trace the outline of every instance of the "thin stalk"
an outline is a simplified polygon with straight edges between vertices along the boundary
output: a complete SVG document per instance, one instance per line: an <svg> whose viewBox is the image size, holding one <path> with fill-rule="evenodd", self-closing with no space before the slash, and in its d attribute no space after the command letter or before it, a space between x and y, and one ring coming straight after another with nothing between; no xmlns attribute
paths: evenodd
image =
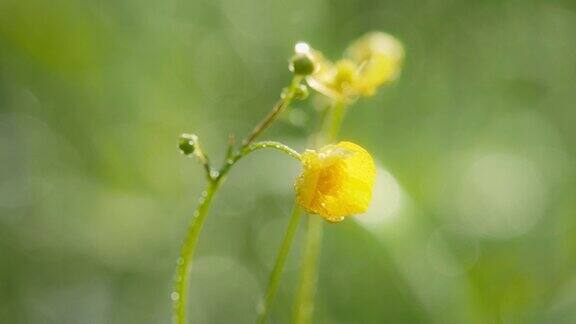
<svg viewBox="0 0 576 324"><path fill-rule="evenodd" d="M202 197L194 213L194 217L188 229L187 235L181 248L180 256L177 262L177 266L175 278L175 288L171 295L173 303L174 314L173 323L178 324L186 324L187 314L187 302L188 298L190 273L194 254L198 238L206 218L210 205L217 190L220 184L221 178L214 181L210 181L206 190L202 193Z"/></svg>
<svg viewBox="0 0 576 324"><path fill-rule="evenodd" d="M277 150L289 156L294 159L299 160L301 159L301 155L297 152L289 147L279 142L273 141L262 141L260 142L253 143L245 147L237 153L227 160L218 173L220 177L227 174L232 166L242 158L253 152L257 150L264 149L268 149L266 148Z"/></svg>
<svg viewBox="0 0 576 324"><path fill-rule="evenodd" d="M297 297L295 307L294 324L305 324L310 323L313 315L314 307L314 301L316 292L318 267L318 258L320 254L323 230L323 222L320 216L314 215L310 215L308 222L308 226L300 281L297 293Z"/></svg>
<svg viewBox="0 0 576 324"><path fill-rule="evenodd" d="M303 77L297 75L293 77L293 78L289 87L283 92L282 97L275 105L271 111L265 117L253 130L249 136L243 141L243 148L249 145L271 125L285 109L291 103L295 96L299 86L302 81Z"/></svg>
<svg viewBox="0 0 576 324"><path fill-rule="evenodd" d="M260 324L264 324L269 314L269 311L274 299L281 281L281 276L292 244L298 227L302 212L301 208L296 204L295 204L285 235L276 258L275 264L270 276L265 295L258 309L259 315L257 321Z"/></svg>
<svg viewBox="0 0 576 324"><path fill-rule="evenodd" d="M343 100L337 100L333 104L329 118L328 117L326 121L328 126L324 131L325 136L327 143L322 144L328 144L334 142L340 132L341 127L346 111L346 102Z"/></svg>
<svg viewBox="0 0 576 324"><path fill-rule="evenodd" d="M244 148L241 152L242 157L256 150L268 148L277 150L282 152L294 159L299 160L301 159L301 155L297 152L289 147L279 142L273 141L263 141L254 143Z"/></svg>

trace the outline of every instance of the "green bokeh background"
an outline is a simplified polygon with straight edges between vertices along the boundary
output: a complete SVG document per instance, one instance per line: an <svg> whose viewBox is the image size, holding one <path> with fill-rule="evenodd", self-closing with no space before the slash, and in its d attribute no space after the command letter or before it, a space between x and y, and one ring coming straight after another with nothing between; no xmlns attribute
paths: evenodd
<svg viewBox="0 0 576 324"><path fill-rule="evenodd" d="M178 249L203 184L202 168L176 152L176 139L180 132L196 132L214 159L221 159L228 133L245 134L268 111L290 78L286 63L295 42L303 39L335 60L350 41L371 30L388 31L402 40L406 48L406 63L400 80L371 98L360 100L349 112L341 137L365 146L379 163L379 175L373 204L368 214L325 228L315 323L576 323L576 106L576 5L574 1L455 1L451 0L405 1L296 0L292 1L225 0L159 1L0 0L0 323L165 323L169 322L171 281ZM217 199L201 237L192 277L190 310L193 323L253 323L257 299L262 292L292 204L292 185L300 166L275 152L258 152L237 165ZM316 97L298 104L264 136L303 150L314 119L314 105ZM290 256L281 289L273 309L271 323L290 323L303 236L301 232Z"/></svg>

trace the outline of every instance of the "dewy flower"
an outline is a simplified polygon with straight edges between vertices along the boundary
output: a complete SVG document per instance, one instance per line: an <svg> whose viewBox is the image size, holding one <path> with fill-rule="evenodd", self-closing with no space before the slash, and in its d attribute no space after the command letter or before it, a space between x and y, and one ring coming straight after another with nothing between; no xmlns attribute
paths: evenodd
<svg viewBox="0 0 576 324"><path fill-rule="evenodd" d="M341 142L335 145L327 145L318 151L308 150L302 154L303 170L296 183L297 201L307 212L320 215L329 221L334 222L342 221L344 217L365 212L370 204L375 176L375 167L372 157L365 149L351 142Z"/></svg>
<svg viewBox="0 0 576 324"><path fill-rule="evenodd" d="M316 90L332 98L354 98L360 96L372 96L378 87L397 78L400 71L404 55L403 45L395 38L388 34L380 32L371 32L352 43L345 52L345 58L333 63L326 59L320 52L310 49L310 54L318 67L315 72L307 78L309 85Z"/></svg>

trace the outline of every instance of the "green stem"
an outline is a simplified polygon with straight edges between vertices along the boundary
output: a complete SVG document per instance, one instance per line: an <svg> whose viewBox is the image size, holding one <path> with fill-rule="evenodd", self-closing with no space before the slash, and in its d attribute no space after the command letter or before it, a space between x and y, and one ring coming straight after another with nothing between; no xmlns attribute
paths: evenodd
<svg viewBox="0 0 576 324"><path fill-rule="evenodd" d="M331 109L331 113L327 121L329 121L329 128L324 130L326 138L327 144L331 143L335 141L340 131L341 127L346 111L346 102L343 100L338 100L334 102L334 103Z"/></svg>
<svg viewBox="0 0 576 324"><path fill-rule="evenodd" d="M225 175L236 162L247 155L257 150L269 148L282 152L294 159L299 160L301 159L301 155L297 152L289 147L279 142L271 141L263 141L259 142L256 142L242 148L242 150L238 153L229 158L219 171L219 177Z"/></svg>
<svg viewBox="0 0 576 324"><path fill-rule="evenodd" d="M285 264L288 255L296 233L302 212L301 208L296 204L293 209L292 215L289 222L287 229L276 259L274 267L271 273L265 295L259 306L259 314L257 322L261 324L265 323L269 313L269 310L272 304L278 289L281 279L281 277Z"/></svg>
<svg viewBox="0 0 576 324"><path fill-rule="evenodd" d="M181 248L180 256L178 260L175 278L175 288L171 295L173 302L174 314L173 323L178 324L186 324L187 320L187 300L189 288L189 281L192 262L198 238L206 218L212 200L220 184L220 177L218 180L210 181L206 190L202 193L202 197L194 213L194 217L190 226L186 237L184 243Z"/></svg>
<svg viewBox="0 0 576 324"><path fill-rule="evenodd" d="M254 143L246 147L242 150L242 157L254 151L261 149L269 148L274 149L280 151L297 160L301 160L301 155L297 152L289 147L279 142L273 141L263 141Z"/></svg>
<svg viewBox="0 0 576 324"><path fill-rule="evenodd" d="M314 215L310 215L308 221L308 226L303 261L300 281L297 293L295 308L294 324L305 324L310 323L313 315L314 307L314 301L317 283L317 278L318 258L320 253L321 247L323 228L323 223L321 217Z"/></svg>
<svg viewBox="0 0 576 324"><path fill-rule="evenodd" d="M283 92L282 97L264 119L255 127L251 133L243 142L243 148L249 145L271 125L291 102L294 98L301 82L304 77L296 75L293 78L289 87Z"/></svg>

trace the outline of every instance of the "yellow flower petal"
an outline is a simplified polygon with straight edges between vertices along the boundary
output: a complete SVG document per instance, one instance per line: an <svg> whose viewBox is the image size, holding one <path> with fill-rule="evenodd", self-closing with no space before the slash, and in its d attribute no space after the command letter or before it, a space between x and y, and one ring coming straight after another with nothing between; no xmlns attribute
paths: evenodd
<svg viewBox="0 0 576 324"><path fill-rule="evenodd" d="M344 217L365 212L370 204L375 176L375 166L372 158L368 152L361 147L351 142L341 142L336 145L327 145L318 151L308 150L302 154L302 160L304 169L296 183L297 201L307 212L320 215L330 221L334 222L341 221Z"/></svg>
<svg viewBox="0 0 576 324"><path fill-rule="evenodd" d="M395 38L388 34L380 32L372 32L365 35L352 44L346 51L346 56L357 63L361 67L359 71L359 76L354 86L356 91L361 95L367 96L373 95L376 89L383 84L395 80L399 74L404 56L404 50L402 44Z"/></svg>

